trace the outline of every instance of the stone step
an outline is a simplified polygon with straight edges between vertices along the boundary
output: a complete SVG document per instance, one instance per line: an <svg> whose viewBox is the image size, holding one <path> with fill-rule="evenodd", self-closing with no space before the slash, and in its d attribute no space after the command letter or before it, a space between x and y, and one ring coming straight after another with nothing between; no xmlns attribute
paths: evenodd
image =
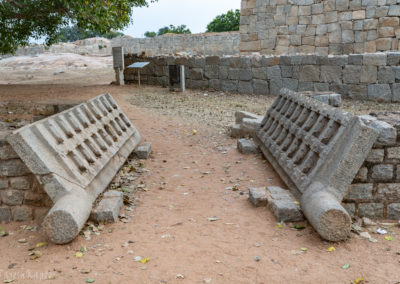
<svg viewBox="0 0 400 284"><path fill-rule="evenodd" d="M304 216L301 210L300 205L290 192L290 191L274 186L270 186L266 188L269 193L268 195L268 208L272 212L279 222L298 222L304 220Z"/></svg>
<svg viewBox="0 0 400 284"><path fill-rule="evenodd" d="M270 211L272 212L279 222L295 222L304 221L304 216L301 210L300 205L289 191L275 186L270 186L266 188L249 188L249 199L252 204L257 207L267 206Z"/></svg>
<svg viewBox="0 0 400 284"><path fill-rule="evenodd" d="M245 118L257 120L262 120L263 118L263 116L260 116L249 112L243 111L236 111L235 114L235 123L237 124L241 124Z"/></svg>
<svg viewBox="0 0 400 284"><path fill-rule="evenodd" d="M136 148L135 153L138 159L148 159L151 153L151 149L152 145L150 142L147 142L137 147L137 150Z"/></svg>
<svg viewBox="0 0 400 284"><path fill-rule="evenodd" d="M93 210L92 210L90 218L93 221L97 223L115 223L118 219L119 213L121 208L123 204L123 193L115 190L111 190L104 193L103 198Z"/></svg>
<svg viewBox="0 0 400 284"><path fill-rule="evenodd" d="M252 204L256 207L258 207L267 206L268 202L267 197L267 192L265 188L249 188L249 199Z"/></svg>
<svg viewBox="0 0 400 284"><path fill-rule="evenodd" d="M237 143L237 147L239 152L243 154L256 154L260 153L259 149L256 144L252 141L247 139L239 139Z"/></svg>

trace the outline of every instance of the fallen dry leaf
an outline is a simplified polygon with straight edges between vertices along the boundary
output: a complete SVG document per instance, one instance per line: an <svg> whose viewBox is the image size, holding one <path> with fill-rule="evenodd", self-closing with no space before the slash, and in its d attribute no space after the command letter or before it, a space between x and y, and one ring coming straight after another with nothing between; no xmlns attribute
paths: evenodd
<svg viewBox="0 0 400 284"><path fill-rule="evenodd" d="M33 260L40 258L43 254L41 251L36 251L34 250L30 252L29 255L32 261Z"/></svg>
<svg viewBox="0 0 400 284"><path fill-rule="evenodd" d="M336 248L332 246L327 249L328 252L332 252L336 251Z"/></svg>

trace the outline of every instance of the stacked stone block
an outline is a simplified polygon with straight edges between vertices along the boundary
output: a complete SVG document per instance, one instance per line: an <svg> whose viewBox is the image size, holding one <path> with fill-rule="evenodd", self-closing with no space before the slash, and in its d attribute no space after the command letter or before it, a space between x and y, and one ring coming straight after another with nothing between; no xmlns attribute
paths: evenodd
<svg viewBox="0 0 400 284"><path fill-rule="evenodd" d="M0 134L0 223L14 221L25 221L42 218L50 208L52 204L47 195L39 184L29 170L7 142L5 137L11 132L9 131L2 131Z"/></svg>
<svg viewBox="0 0 400 284"><path fill-rule="evenodd" d="M125 66L137 61L148 61L152 63L144 68L141 74L141 81L146 84L166 86L169 80L168 65L185 65L186 84L188 88L255 94L267 94L278 95L281 88L285 87L294 91L329 91L338 93L348 98L393 102L400 102L400 52L357 54L333 56L309 55L261 56L239 56L177 57L173 56L161 57L150 57L142 58L135 55L125 55ZM137 82L135 70L127 68L125 72L126 83Z"/></svg>
<svg viewBox="0 0 400 284"><path fill-rule="evenodd" d="M392 0L288 0L271 1L267 0L242 0L242 5L240 27L241 40L239 49L242 53L257 52L264 54L303 54L312 53L322 55L333 54L370 53L378 51L399 51L400 27L399 29L400 8L398 1Z"/></svg>
<svg viewBox="0 0 400 284"><path fill-rule="evenodd" d="M364 121L379 130L381 133L349 189L348 193L344 199L344 207L354 216L380 218L385 218L395 220L400 220L400 131L400 112L396 113L381 113L374 116L363 116Z"/></svg>

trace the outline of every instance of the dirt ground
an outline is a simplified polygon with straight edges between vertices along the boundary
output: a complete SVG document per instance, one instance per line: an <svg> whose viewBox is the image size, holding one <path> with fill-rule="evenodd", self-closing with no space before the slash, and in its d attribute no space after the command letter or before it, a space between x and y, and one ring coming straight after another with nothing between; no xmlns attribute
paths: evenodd
<svg viewBox="0 0 400 284"><path fill-rule="evenodd" d="M305 230L296 230L293 223L277 227L277 219L265 208L253 208L247 198L246 192L249 187L262 187L272 185L284 186L279 177L260 155L242 156L236 149L236 141L226 135L225 121L232 117L235 108L264 113L272 99L268 97L258 97L251 99L247 96L195 92L191 92L186 96L176 93L170 94L164 89L152 87L116 86L108 84L112 79L112 71L97 72L65 73L57 75L43 73L37 81L33 79L21 84L17 73L8 75L8 84L0 86L0 100L21 100L79 102L106 92L113 94L146 141L151 141L153 145L153 157L144 162L145 171L137 182L146 184L145 189L135 193L135 212L128 211L126 206L120 213L132 218L127 223L121 222L104 226L98 234L87 240L80 236L70 244L62 246L51 244L38 248L42 256L32 261L29 249L42 242L48 242L40 230L31 230L36 222L11 223L1 225L10 235L0 239L0 281L7 283L42 283L45 279L51 283L173 283L349 283L362 277L365 283L400 283L400 228L388 228L389 235L371 234L378 242L373 243L354 234L349 241L338 243L324 242L306 222ZM396 105L376 105L375 107L385 109L400 108ZM207 108L197 108L206 101L215 101ZM74 255L81 250L86 250L79 259ZM215 117L224 123L209 122ZM239 191L229 190L234 185L238 185ZM393 241L385 240L387 235L393 236ZM336 251L327 251L332 245ZM139 256L146 261L137 261Z"/></svg>

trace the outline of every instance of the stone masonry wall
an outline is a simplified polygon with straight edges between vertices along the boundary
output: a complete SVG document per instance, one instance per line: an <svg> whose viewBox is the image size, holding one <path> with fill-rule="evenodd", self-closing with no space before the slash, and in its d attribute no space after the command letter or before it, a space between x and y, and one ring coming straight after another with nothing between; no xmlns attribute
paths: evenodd
<svg viewBox="0 0 400 284"><path fill-rule="evenodd" d="M242 0L240 31L241 35L240 51L244 53L249 52L259 52L263 54L272 54L279 55L283 54L310 53L322 55L332 54L371 53L378 51L399 51L400 30L399 23L400 9L399 0L257 0Z"/></svg>
<svg viewBox="0 0 400 284"><path fill-rule="evenodd" d="M375 117L365 116L367 120L372 119L373 126L382 129L381 134L370 153L350 187L349 192L344 199L344 206L352 216L379 218L384 218L394 220L400 220L400 112L396 113L382 113L375 115L380 121L374 121Z"/></svg>
<svg viewBox="0 0 400 284"><path fill-rule="evenodd" d="M185 53L193 55L230 55L239 54L239 46L240 36L238 32L226 32L222 33L187 34L166 35L150 38L134 38L124 37L113 40L113 46L124 46L125 53L136 54L140 54L144 52L147 56L172 55L179 53Z"/></svg>
<svg viewBox="0 0 400 284"><path fill-rule="evenodd" d="M141 70L141 81L145 84L167 86L169 81L168 66L174 64L185 65L186 86L190 88L244 93L251 94L268 94L277 95L283 86L294 91L333 91L349 98L390 102L400 102L400 52L390 52L388 53L374 53L354 55L329 56L309 55L265 56L239 56L177 57L171 56L142 58L134 55L125 55L125 66L137 61L149 61L151 64ZM137 81L136 70L127 68L125 72L125 82L130 83Z"/></svg>
<svg viewBox="0 0 400 284"><path fill-rule="evenodd" d="M71 53L83 55L104 56L112 56L112 46L123 46L126 53L139 54L145 53L148 56L171 55L179 53L186 53L192 55L232 55L240 53L239 48L240 36L239 32L222 32L220 33L182 34L169 34L152 38L134 38L127 36L116 38L110 40L103 38L94 38L82 40L70 43L58 43L48 47L42 44L37 44L19 48L16 52L15 56L32 56L45 53L55 54L62 53ZM0 57L9 57L14 55L1 55Z"/></svg>
<svg viewBox="0 0 400 284"><path fill-rule="evenodd" d="M33 175L12 148L7 141L7 137L13 129L21 127L33 121L39 120L65 110L73 106L72 104L37 104L29 102L19 102L0 102L0 117L4 118L0 120L0 223L14 221L26 221L43 217L53 205L52 201ZM23 116L23 120L15 118Z"/></svg>
<svg viewBox="0 0 400 284"><path fill-rule="evenodd" d="M52 205L52 202L25 165L15 152L13 150L6 140L9 131L0 132L0 223L14 221L25 221L40 218L49 210Z"/></svg>

